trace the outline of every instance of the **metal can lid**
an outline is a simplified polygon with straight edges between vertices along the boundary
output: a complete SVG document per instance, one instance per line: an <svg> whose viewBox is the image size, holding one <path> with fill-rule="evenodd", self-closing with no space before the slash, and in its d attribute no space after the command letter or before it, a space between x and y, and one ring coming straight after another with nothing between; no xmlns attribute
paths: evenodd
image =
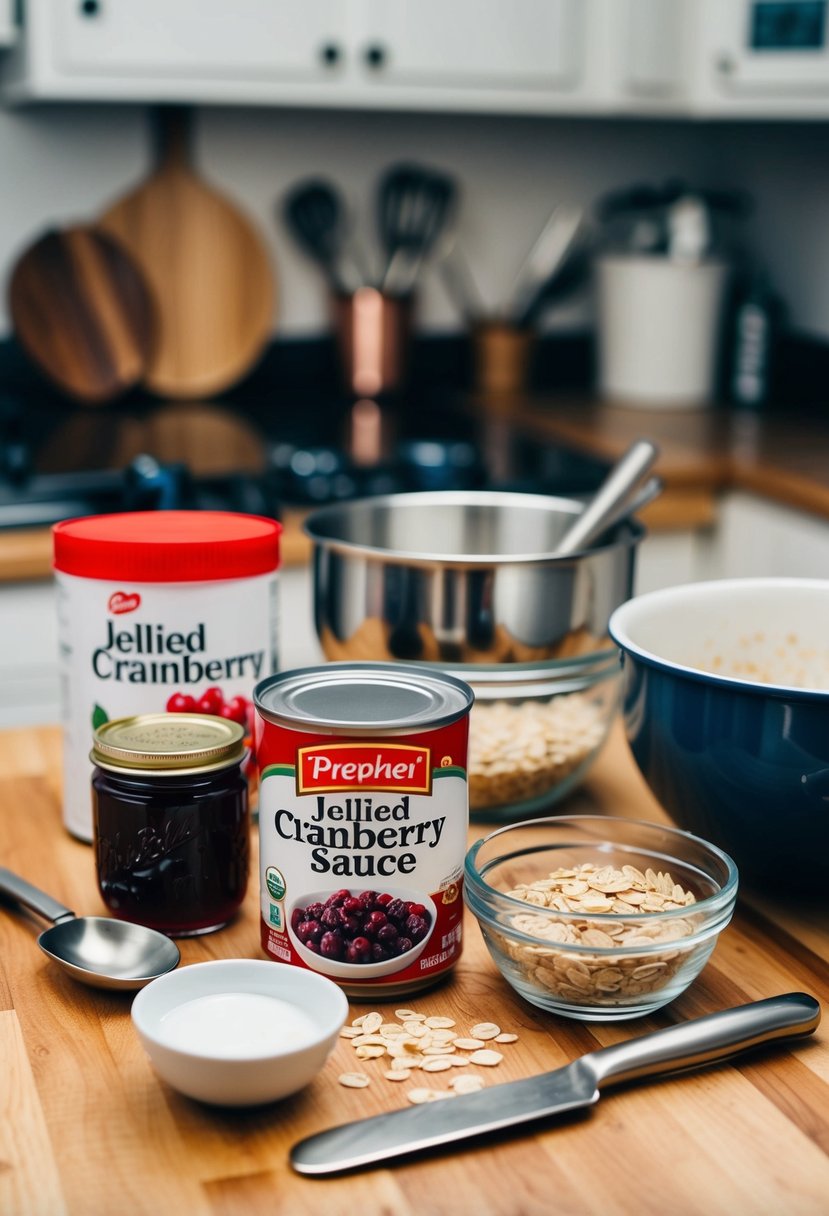
<svg viewBox="0 0 829 1216"><path fill-rule="evenodd" d="M116 719L103 724L94 731L91 759L95 764L108 769L139 770L170 774L174 771L201 772L222 768L242 760L245 756L244 729L240 724L215 716L181 713L154 713Z"/></svg>
<svg viewBox="0 0 829 1216"><path fill-rule="evenodd" d="M320 733L355 735L369 732L386 734L437 728L462 718L470 709L474 699L473 691L464 681L436 670L398 664L367 663L334 663L284 672L260 682L254 690L254 702L260 714L268 721L299 729L312 729Z"/></svg>

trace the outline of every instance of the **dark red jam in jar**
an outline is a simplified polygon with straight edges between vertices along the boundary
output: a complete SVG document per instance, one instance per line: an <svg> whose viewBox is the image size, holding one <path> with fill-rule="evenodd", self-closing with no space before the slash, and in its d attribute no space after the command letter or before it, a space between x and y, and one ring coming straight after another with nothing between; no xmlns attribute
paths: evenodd
<svg viewBox="0 0 829 1216"><path fill-rule="evenodd" d="M197 714L145 714L100 725L94 734L92 792L95 855L99 889L106 905L116 916L177 936L204 934L223 927L234 916L245 896L250 866L250 817L247 780L240 768L246 757L243 727L229 720Z"/></svg>

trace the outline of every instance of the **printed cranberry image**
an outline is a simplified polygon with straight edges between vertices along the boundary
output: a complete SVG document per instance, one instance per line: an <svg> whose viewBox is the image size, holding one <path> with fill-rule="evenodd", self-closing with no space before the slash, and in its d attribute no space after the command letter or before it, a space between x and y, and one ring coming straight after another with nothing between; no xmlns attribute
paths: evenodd
<svg viewBox="0 0 829 1216"><path fill-rule="evenodd" d="M289 933L301 957L312 967L334 977L347 977L354 966L368 969L367 974L389 973L407 966L422 953L434 926L436 910L430 897L412 892L353 891L345 888L330 892L318 892L293 906L289 919Z"/></svg>
<svg viewBox="0 0 829 1216"><path fill-rule="evenodd" d="M166 711L172 713L198 713L221 717L238 723L246 728L247 733L246 744L250 754L244 770L249 776L255 772L256 762L253 735L253 719L254 711L253 702L241 695L237 695L226 701L221 688L216 685L205 690L198 698L178 691L171 694L165 705ZM93 726L100 724L93 721Z"/></svg>

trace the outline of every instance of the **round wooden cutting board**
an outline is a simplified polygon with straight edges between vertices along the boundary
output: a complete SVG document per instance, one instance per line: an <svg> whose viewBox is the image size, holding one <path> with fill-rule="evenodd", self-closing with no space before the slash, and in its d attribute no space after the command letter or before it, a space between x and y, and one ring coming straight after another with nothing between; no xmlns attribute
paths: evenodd
<svg viewBox="0 0 829 1216"><path fill-rule="evenodd" d="M112 237L83 226L45 232L20 258L13 269L8 288L9 309L15 333L25 352L63 392L89 405L103 404L140 383L150 360L155 336L155 318L151 297L141 274L127 252Z"/></svg>
<svg viewBox="0 0 829 1216"><path fill-rule="evenodd" d="M101 228L122 242L145 275L159 318L158 338L144 376L144 385L154 392L172 398L202 398L224 390L241 378L257 360L272 331L275 290L268 252L253 224L221 194L204 184L189 164L186 114L176 109L159 112L160 154L157 168L146 182L109 208L98 221Z"/></svg>

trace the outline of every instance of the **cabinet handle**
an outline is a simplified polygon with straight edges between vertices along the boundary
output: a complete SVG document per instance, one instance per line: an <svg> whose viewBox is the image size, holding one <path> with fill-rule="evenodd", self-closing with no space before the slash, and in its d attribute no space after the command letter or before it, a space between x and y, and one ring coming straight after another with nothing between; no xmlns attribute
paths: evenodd
<svg viewBox="0 0 829 1216"><path fill-rule="evenodd" d="M319 56L322 63L328 67L334 67L339 63L343 57L341 48L336 43L326 43L320 49Z"/></svg>
<svg viewBox="0 0 829 1216"><path fill-rule="evenodd" d="M385 67L388 59L388 53L385 47L379 44L372 44L366 48L364 56L366 65L373 70L379 70Z"/></svg>

